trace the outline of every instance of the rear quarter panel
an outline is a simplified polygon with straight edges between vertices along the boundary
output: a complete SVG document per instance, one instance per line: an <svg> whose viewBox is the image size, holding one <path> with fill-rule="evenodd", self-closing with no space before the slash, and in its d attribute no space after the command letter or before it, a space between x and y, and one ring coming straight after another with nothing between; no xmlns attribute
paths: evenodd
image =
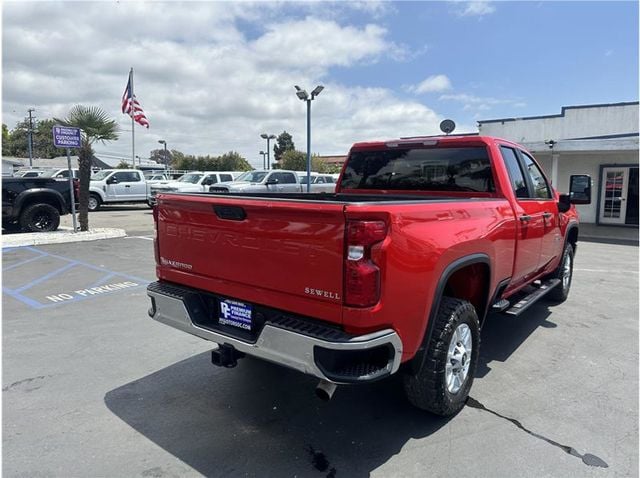
<svg viewBox="0 0 640 478"><path fill-rule="evenodd" d="M425 332L438 281L448 265L460 258L477 253L486 254L491 262L489 291L493 290L499 281L510 276L512 270L515 244L516 224L511 206L506 199L481 199L477 200L428 202L418 204L374 206L370 205L348 205L346 212L347 219L372 218L387 218L390 232L384 242L375 246L372 252L373 261L381 265L381 300L374 308L362 309L344 307L343 312L343 325L349 333L364 333L386 327L393 327L403 340L403 361L414 357Z"/></svg>

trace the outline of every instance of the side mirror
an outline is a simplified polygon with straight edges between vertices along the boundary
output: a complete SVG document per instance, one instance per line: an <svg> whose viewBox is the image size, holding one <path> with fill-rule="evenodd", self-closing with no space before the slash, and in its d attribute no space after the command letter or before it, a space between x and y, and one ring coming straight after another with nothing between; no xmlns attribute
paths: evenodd
<svg viewBox="0 0 640 478"><path fill-rule="evenodd" d="M209 178L210 179L205 179L202 183L203 186L209 186L213 184L213 180Z"/></svg>
<svg viewBox="0 0 640 478"><path fill-rule="evenodd" d="M106 182L108 184L117 184L118 182L117 178L115 176L111 176Z"/></svg>
<svg viewBox="0 0 640 478"><path fill-rule="evenodd" d="M570 175L570 182L569 195L571 204L591 204L591 177L587 175Z"/></svg>
<svg viewBox="0 0 640 478"><path fill-rule="evenodd" d="M274 185L278 184L278 179L273 178L270 178L266 181L265 186Z"/></svg>
<svg viewBox="0 0 640 478"><path fill-rule="evenodd" d="M572 204L591 204L591 177L587 175L570 175L570 181L569 194L560 194L559 197L558 208L559 212L567 212L570 208Z"/></svg>

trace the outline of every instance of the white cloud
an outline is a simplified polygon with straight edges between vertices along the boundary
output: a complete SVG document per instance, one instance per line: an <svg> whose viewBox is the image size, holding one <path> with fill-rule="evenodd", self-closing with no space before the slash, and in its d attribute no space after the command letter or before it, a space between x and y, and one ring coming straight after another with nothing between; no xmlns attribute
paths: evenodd
<svg viewBox="0 0 640 478"><path fill-rule="evenodd" d="M495 11L495 7L489 2L480 0L481 1L470 1L464 3L464 7L458 10L458 16L477 16L481 17L492 13Z"/></svg>
<svg viewBox="0 0 640 478"><path fill-rule="evenodd" d="M465 93L458 93L454 94L444 94L439 97L440 100L459 102L463 104L463 109L467 111L489 111L493 106L500 105L509 105L518 108L526 107L526 103L518 99L499 98L487 97L482 97Z"/></svg>
<svg viewBox="0 0 640 478"><path fill-rule="evenodd" d="M331 68L352 69L360 65L397 57L402 48L394 44L385 28L375 24L359 26L342 23L339 18L309 16L298 18L287 16L290 6L285 3L261 3L229 2L202 3L84 2L78 3L16 2L3 4L3 121L12 129L30 107L35 107L37 118L64 117L74 104L97 105L119 121L123 131L119 140L95 149L129 157L131 149L130 119L120 112L120 100L131 65L135 71L135 91L151 124L149 131L136 126L136 153L142 156L159 147L157 140L166 139L169 148L193 154L220 154L230 150L238 151L256 166L263 162L257 152L266 146L259 134L290 131L298 148L304 149L306 141L305 104L296 98L293 84L309 89L322 82L326 88L312 105L312 150L321 154L345 153L354 141L436 133L441 116L420 102L401 99L390 89L342 85L331 76ZM364 15L362 4L353 6Z"/></svg>
<svg viewBox="0 0 640 478"><path fill-rule="evenodd" d="M417 85L410 86L408 90L415 93L422 94L420 93L440 92L448 90L452 88L451 82L447 76L443 74L439 74L437 75L433 75L428 77Z"/></svg>

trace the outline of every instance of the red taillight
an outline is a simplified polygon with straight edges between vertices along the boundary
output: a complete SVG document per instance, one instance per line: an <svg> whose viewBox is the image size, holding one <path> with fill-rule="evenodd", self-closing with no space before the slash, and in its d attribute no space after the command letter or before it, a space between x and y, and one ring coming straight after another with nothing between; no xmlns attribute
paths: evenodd
<svg viewBox="0 0 640 478"><path fill-rule="evenodd" d="M348 233L347 241L349 245L354 245L369 246L383 240L387 234L387 228L385 222L381 221L353 221L348 223L347 233Z"/></svg>
<svg viewBox="0 0 640 478"><path fill-rule="evenodd" d="M157 265L160 265L160 261L159 246L158 242L159 238L158 227L158 206L157 201L152 210L153 217L154 223L154 237L153 239L154 253Z"/></svg>
<svg viewBox="0 0 640 478"><path fill-rule="evenodd" d="M369 307L374 305L379 301L380 293L380 269L371 259L371 247L375 244L383 241L387 234L387 227L385 221L348 221L347 226L347 239L345 263L345 301L347 305L359 307Z"/></svg>

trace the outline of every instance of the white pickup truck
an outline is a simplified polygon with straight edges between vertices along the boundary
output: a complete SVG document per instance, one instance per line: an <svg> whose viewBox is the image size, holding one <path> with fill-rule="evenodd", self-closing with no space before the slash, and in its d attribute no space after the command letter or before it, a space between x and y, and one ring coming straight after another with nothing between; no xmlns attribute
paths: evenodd
<svg viewBox="0 0 640 478"><path fill-rule="evenodd" d="M310 193L319 193L323 192L330 193L335 193L336 182L335 178L330 174L311 172L310 179ZM297 172L301 184L303 193L307 191L307 177L306 172Z"/></svg>
<svg viewBox="0 0 640 478"><path fill-rule="evenodd" d="M90 195L88 207L89 211L95 211L99 209L101 205L112 203L134 203L147 201L147 187L145 179L141 171L133 169L109 169L99 171L92 176L89 189Z"/></svg>
<svg viewBox="0 0 640 478"><path fill-rule="evenodd" d="M253 171L248 171L236 178L235 182L229 182L209 187L209 192L218 193L262 193L266 192L281 193L299 193L303 191L298 177L295 171L279 170L255 170Z"/></svg>
<svg viewBox="0 0 640 478"><path fill-rule="evenodd" d="M203 171L198 172L190 172L183 175L178 180L153 184L149 188L149 195L147 199L148 204L152 206L155 202L155 197L158 193L167 192L208 192L210 186L223 182L232 182L236 173L228 171Z"/></svg>

